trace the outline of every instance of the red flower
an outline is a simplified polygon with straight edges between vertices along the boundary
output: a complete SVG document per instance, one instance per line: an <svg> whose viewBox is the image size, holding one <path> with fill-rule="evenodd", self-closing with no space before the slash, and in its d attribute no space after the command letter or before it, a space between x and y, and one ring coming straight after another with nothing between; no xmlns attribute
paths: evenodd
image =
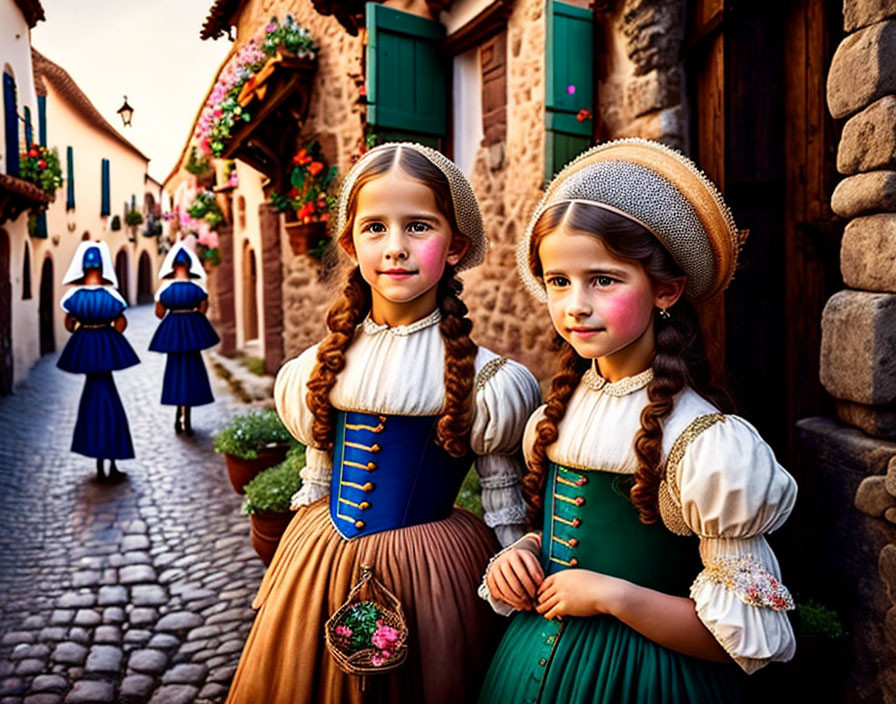
<svg viewBox="0 0 896 704"><path fill-rule="evenodd" d="M323 163L315 161L308 166L308 171L312 176L316 176L318 174L322 171L324 167Z"/></svg>
<svg viewBox="0 0 896 704"><path fill-rule="evenodd" d="M38 157L39 154L37 149L33 147L28 151L28 156L34 158Z"/></svg>
<svg viewBox="0 0 896 704"><path fill-rule="evenodd" d="M586 109L581 109L578 113L576 117L579 122L583 122L591 118L592 114L590 110Z"/></svg>
<svg viewBox="0 0 896 704"><path fill-rule="evenodd" d="M314 209L313 203L309 202L304 204L298 212L297 217L302 220L308 217L313 213Z"/></svg>
<svg viewBox="0 0 896 704"><path fill-rule="evenodd" d="M45 169L47 165L46 160L45 162L42 158L38 163L39 168L41 169Z"/></svg>
<svg viewBox="0 0 896 704"><path fill-rule="evenodd" d="M288 193L288 197L292 197L293 198L298 196L299 192L297 188L293 187Z"/></svg>
<svg viewBox="0 0 896 704"><path fill-rule="evenodd" d="M297 165L304 165L312 161L311 157L307 155L307 150L303 148L293 157L293 163Z"/></svg>

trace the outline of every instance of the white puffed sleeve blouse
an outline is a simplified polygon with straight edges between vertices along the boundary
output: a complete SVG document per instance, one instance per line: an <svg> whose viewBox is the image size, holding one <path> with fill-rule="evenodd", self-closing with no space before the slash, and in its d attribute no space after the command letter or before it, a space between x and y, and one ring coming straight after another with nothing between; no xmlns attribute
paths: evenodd
<svg viewBox="0 0 896 704"><path fill-rule="evenodd" d="M368 317L360 327L346 353L346 366L338 376L330 395L331 402L338 410L401 415L439 415L444 402L444 346L438 324L442 317L438 311L410 325L390 327L376 324ZM470 446L476 456L475 465L480 478L485 523L494 529L500 542L506 545L522 535L526 508L519 488L524 469L518 455L526 420L540 401L540 391L535 379L525 367L480 347L475 360L476 373ZM301 472L303 485L292 501L293 509L328 495L332 466L331 452L315 449L311 431L313 417L307 406L307 382L316 363L317 345L282 366L275 383L274 394L277 411L289 431L307 447L305 468Z"/></svg>

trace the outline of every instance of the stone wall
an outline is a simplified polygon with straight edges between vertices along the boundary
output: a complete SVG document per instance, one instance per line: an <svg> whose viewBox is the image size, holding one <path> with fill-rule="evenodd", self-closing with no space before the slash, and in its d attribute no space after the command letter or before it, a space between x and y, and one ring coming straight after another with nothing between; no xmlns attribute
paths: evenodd
<svg viewBox="0 0 896 704"><path fill-rule="evenodd" d="M832 209L847 222L841 246L841 271L847 288L830 298L823 312L820 378L826 390L836 399L838 420L809 419L799 422L801 439L818 471L814 509L830 508L818 541L826 541L819 570L830 577L829 587L843 609L852 638L854 662L848 664L848 700L896 702L896 505L896 397L896 163L896 3L892 0L845 0L844 27L848 33L835 52L828 75L827 100L833 118L845 120L837 155L837 170L845 176L832 195ZM854 504L860 513L842 507Z"/></svg>

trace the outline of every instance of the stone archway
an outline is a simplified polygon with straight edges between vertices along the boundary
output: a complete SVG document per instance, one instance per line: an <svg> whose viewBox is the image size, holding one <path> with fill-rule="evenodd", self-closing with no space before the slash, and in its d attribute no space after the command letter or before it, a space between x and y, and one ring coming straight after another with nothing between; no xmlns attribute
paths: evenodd
<svg viewBox="0 0 896 704"><path fill-rule="evenodd" d="M52 259L49 255L43 260L41 275L38 313L39 321L40 354L43 355L55 351L54 316L55 305L53 263Z"/></svg>
<svg viewBox="0 0 896 704"><path fill-rule="evenodd" d="M138 267L137 298L137 304L143 304L152 302L154 297L152 282L152 270L151 261L148 252L144 250L139 257Z"/></svg>
<svg viewBox="0 0 896 704"><path fill-rule="evenodd" d="M243 280L242 293L243 325L243 343L258 339L259 335L257 300L257 267L255 254L247 239L244 244L242 267Z"/></svg>
<svg viewBox="0 0 896 704"><path fill-rule="evenodd" d="M128 258L126 250L122 247L116 255L115 266L115 271L119 284L118 289L120 294L126 303L130 304L128 293L129 289L128 280Z"/></svg>
<svg viewBox="0 0 896 704"><path fill-rule="evenodd" d="M12 294L10 264L10 243L8 235L5 230L0 229L0 395L9 395L12 391L14 376L14 366L11 335L11 308Z"/></svg>

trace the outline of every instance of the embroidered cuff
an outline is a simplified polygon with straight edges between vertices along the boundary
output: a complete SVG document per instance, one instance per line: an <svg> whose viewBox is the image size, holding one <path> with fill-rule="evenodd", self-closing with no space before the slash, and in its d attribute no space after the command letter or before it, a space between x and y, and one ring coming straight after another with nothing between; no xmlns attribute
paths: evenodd
<svg viewBox="0 0 896 704"><path fill-rule="evenodd" d="M691 588L691 595L705 583L719 584L732 592L745 604L780 611L793 610L794 604L790 592L777 578L766 570L750 553L739 557L721 557L715 558L706 563L705 568L697 577Z"/></svg>

